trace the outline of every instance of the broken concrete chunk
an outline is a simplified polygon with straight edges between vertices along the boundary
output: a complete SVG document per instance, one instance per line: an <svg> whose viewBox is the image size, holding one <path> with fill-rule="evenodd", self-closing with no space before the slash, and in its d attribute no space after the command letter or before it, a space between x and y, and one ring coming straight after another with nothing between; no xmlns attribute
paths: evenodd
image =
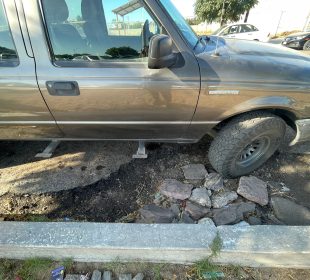
<svg viewBox="0 0 310 280"><path fill-rule="evenodd" d="M144 274L143 273L139 273L131 280L143 280L144 278Z"/></svg>
<svg viewBox="0 0 310 280"><path fill-rule="evenodd" d="M268 204L268 198L267 183L253 176L245 177L245 176L240 178L239 185L237 192L240 195L249 200L259 204L262 206L264 206Z"/></svg>
<svg viewBox="0 0 310 280"><path fill-rule="evenodd" d="M120 274L119 276L119 280L132 280L132 275L130 274Z"/></svg>
<svg viewBox="0 0 310 280"><path fill-rule="evenodd" d="M223 189L224 187L224 183L223 179L221 175L216 173L211 173L207 175L206 174L204 185L207 189L214 191L219 191Z"/></svg>
<svg viewBox="0 0 310 280"><path fill-rule="evenodd" d="M275 196L271 198L271 204L275 214L276 218L278 219L287 225L310 225L310 210L307 208L303 206L298 204L293 201L282 197Z"/></svg>
<svg viewBox="0 0 310 280"><path fill-rule="evenodd" d="M211 202L208 191L206 188L197 188L193 190L192 193L191 198L190 196L189 200L202 206L209 207L210 209L211 205Z"/></svg>
<svg viewBox="0 0 310 280"><path fill-rule="evenodd" d="M101 280L112 280L112 272L108 271L104 271L103 275L103 279Z"/></svg>
<svg viewBox="0 0 310 280"><path fill-rule="evenodd" d="M191 194L193 187L191 184L184 184L174 179L167 179L166 181L165 179L160 188L161 195L162 194L172 199L180 200L184 200L188 199L191 195Z"/></svg>
<svg viewBox="0 0 310 280"><path fill-rule="evenodd" d="M185 209L185 211L189 213L191 217L195 220L198 220L204 217L209 213L210 213L210 209L196 204L189 201L187 201Z"/></svg>
<svg viewBox="0 0 310 280"><path fill-rule="evenodd" d="M227 191L223 192L213 195L212 200L212 206L215 208L221 208L234 201L238 198L238 197L237 193L233 191Z"/></svg>
<svg viewBox="0 0 310 280"><path fill-rule="evenodd" d="M142 221L140 222L149 223L170 223L174 220L175 214L169 209L162 208L158 206L154 205L146 205L141 209L139 210L141 215Z"/></svg>
<svg viewBox="0 0 310 280"><path fill-rule="evenodd" d="M92 274L91 280L101 280L102 274L99 270L94 270Z"/></svg>
<svg viewBox="0 0 310 280"><path fill-rule="evenodd" d="M182 167L185 179L190 180L203 180L208 173L204 165L200 164L190 164Z"/></svg>

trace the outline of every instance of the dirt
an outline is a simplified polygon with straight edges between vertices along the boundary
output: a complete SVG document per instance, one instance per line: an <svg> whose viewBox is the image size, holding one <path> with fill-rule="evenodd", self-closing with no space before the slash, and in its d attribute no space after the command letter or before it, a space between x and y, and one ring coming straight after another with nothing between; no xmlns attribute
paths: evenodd
<svg viewBox="0 0 310 280"><path fill-rule="evenodd" d="M133 222L136 218L137 210L143 206L152 202L162 180L170 178L184 181L181 166L191 163L201 163L205 165L208 171L212 172L212 167L207 158L207 153L211 138L206 138L196 144L179 145L175 144L148 144L149 159L138 159L130 161L120 166L119 170L114 172L107 178L103 178L97 182L84 187L77 187L73 189L42 193L22 193L18 194L10 192L0 196L0 219L8 221L15 220L25 220L38 221L51 220L55 221L70 220L105 222ZM310 155L294 153L285 146L261 168L252 174L266 181L281 183L291 190L285 195L310 208ZM237 187L238 180L228 180L225 185L234 191ZM259 209L263 214L270 210L266 207ZM5 144L13 150L15 142ZM99 171L105 167L99 164L95 167ZM266 217L264 223L270 223ZM63 149L59 154L67 152ZM15 165L11 161L9 165ZM2 169L6 163L2 163ZM117 153L116 148L112 150ZM307 143L306 148L310 148ZM90 150L92 146L87 146Z"/></svg>
<svg viewBox="0 0 310 280"><path fill-rule="evenodd" d="M112 272L113 277L117 276L123 273L130 273L134 276L139 273L144 273L144 280L199 280L203 278L199 277L193 277L193 272L197 271L198 265L183 265L163 264L141 263L121 263L117 261L110 263L77 263L67 260L64 262L59 262L48 260L33 259L33 260L22 261L0 260L0 279L6 280L17 279L16 276L22 277L22 280L42 280L49 279L52 270L60 266L65 266L65 271L67 274L90 275L96 269L102 272L107 271ZM238 279L249 280L301 280L310 279L310 270L300 269L274 268L255 268L228 266L215 266L200 272L223 272L226 280L234 280Z"/></svg>

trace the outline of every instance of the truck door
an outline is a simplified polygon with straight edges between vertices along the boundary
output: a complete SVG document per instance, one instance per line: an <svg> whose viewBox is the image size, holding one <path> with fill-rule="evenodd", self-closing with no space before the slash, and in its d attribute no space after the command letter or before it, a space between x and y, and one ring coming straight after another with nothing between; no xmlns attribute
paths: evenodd
<svg viewBox="0 0 310 280"><path fill-rule="evenodd" d="M168 32L156 15L141 1L134 1L79 0L74 1L66 0L23 0L28 25L33 45L37 66L38 83L45 99L59 126L68 138L99 139L154 139L158 140L181 139L189 125L195 110L199 93L200 81L198 64L193 55L184 51L182 64L177 68L154 70L148 69L147 60L149 39L155 34ZM182 52L181 48L176 43L176 47Z"/></svg>
<svg viewBox="0 0 310 280"><path fill-rule="evenodd" d="M56 123L46 105L37 85L34 60L30 47L27 54L25 45L28 38L22 35L16 10L15 1L7 0L0 0L0 69L1 73L0 78L0 139L47 139L60 137L61 135Z"/></svg>

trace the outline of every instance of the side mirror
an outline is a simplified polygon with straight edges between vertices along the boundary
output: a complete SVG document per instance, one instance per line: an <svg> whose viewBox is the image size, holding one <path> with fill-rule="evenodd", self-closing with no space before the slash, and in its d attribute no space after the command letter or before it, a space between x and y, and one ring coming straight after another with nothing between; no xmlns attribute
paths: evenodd
<svg viewBox="0 0 310 280"><path fill-rule="evenodd" d="M172 40L169 36L165 35L156 35L151 38L149 46L149 50L148 67L151 69L157 69L168 68L172 66L176 63L177 59L177 55L173 52L173 45Z"/></svg>

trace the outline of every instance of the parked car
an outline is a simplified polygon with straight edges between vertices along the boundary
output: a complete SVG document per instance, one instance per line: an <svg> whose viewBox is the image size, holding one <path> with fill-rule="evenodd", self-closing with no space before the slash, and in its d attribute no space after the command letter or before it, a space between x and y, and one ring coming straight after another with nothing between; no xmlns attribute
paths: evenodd
<svg viewBox="0 0 310 280"><path fill-rule="evenodd" d="M298 33L295 33L288 36L282 41L282 45L283 45L290 48L301 50L310 50L310 32L302 32Z"/></svg>
<svg viewBox="0 0 310 280"><path fill-rule="evenodd" d="M144 151L144 142L164 142L195 143L208 134L215 137L209 149L209 158L213 168L226 177L234 177L247 174L260 166L274 154L284 136L287 124L297 131L294 143L310 140L310 57L278 46L248 41L217 37L213 38L198 37L169 0L120 1L84 0L24 0L18 1L0 0L0 56L1 77L0 82L0 137L4 140L124 140L139 141L142 155ZM124 17L129 21L144 23L142 27L133 30L109 29L115 17ZM103 59L73 59L84 55ZM80 28L74 27L79 17Z"/></svg>
<svg viewBox="0 0 310 280"><path fill-rule="evenodd" d="M221 27L211 35L214 35L223 37L232 38L250 40L260 41L264 42L268 42L269 40L270 33L264 32L265 31L260 31L258 28L251 24L243 23L245 24L235 24L225 25Z"/></svg>

